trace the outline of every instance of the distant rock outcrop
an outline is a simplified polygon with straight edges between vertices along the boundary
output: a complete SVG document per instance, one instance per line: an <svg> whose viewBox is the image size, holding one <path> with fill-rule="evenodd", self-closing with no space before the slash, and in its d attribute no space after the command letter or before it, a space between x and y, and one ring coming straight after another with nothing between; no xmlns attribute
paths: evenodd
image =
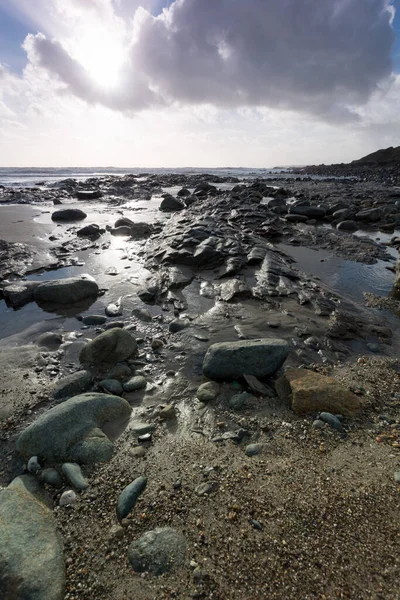
<svg viewBox="0 0 400 600"><path fill-rule="evenodd" d="M350 164L361 164L382 165L387 164L400 163L400 146L396 147L390 147L386 149L382 149L368 155L360 159L354 161Z"/></svg>

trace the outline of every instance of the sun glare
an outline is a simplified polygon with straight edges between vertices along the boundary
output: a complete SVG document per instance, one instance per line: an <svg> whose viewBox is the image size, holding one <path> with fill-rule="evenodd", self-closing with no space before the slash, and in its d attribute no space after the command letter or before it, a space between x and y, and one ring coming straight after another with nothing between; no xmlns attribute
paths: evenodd
<svg viewBox="0 0 400 600"><path fill-rule="evenodd" d="M89 75L96 84L106 88L112 88L118 85L121 70L125 57L123 44L117 39L102 31L94 31L87 34L75 45L74 52L78 60L87 71Z"/></svg>

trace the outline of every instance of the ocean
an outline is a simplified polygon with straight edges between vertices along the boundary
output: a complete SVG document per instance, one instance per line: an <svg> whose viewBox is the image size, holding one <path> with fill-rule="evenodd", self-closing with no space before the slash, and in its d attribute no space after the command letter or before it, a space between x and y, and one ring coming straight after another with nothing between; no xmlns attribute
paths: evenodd
<svg viewBox="0 0 400 600"><path fill-rule="evenodd" d="M209 169L205 168L118 168L111 167L101 168L94 167L90 168L71 168L0 168L0 185L9 187L14 186L28 187L43 184L43 185L55 183L63 179L72 178L82 181L92 177L100 177L108 175L122 176L128 174L142 175L149 174L182 174L186 175L199 174L211 174L223 177L229 176L236 177L240 179L255 178L269 178L276 177L280 175L287 177L288 175L287 170L278 168L272 169L226 168Z"/></svg>

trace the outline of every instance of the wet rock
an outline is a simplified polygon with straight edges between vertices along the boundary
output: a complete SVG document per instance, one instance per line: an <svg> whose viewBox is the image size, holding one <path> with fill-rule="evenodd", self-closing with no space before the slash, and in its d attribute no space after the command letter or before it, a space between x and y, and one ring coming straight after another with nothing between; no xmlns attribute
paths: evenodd
<svg viewBox="0 0 400 600"><path fill-rule="evenodd" d="M41 335L35 340L35 344L40 347L46 348L47 350L51 350L53 351L58 349L63 342L63 337L60 333L48 332Z"/></svg>
<svg viewBox="0 0 400 600"><path fill-rule="evenodd" d="M54 386L53 391L53 397L57 400L69 398L89 390L92 384L93 379L91 374L89 371L83 370L71 374L57 381Z"/></svg>
<svg viewBox="0 0 400 600"><path fill-rule="evenodd" d="M145 322L151 322L152 320L152 316L150 312L146 309L142 309L138 308L139 309L133 309L132 312L132 316L136 317L139 320Z"/></svg>
<svg viewBox="0 0 400 600"><path fill-rule="evenodd" d="M12 600L59 600L64 597L65 581L65 572L62 543L56 529L56 524L51 510L44 504L40 484L31 476L22 476L14 480L7 488L0 491L0 564L1 598Z"/></svg>
<svg viewBox="0 0 400 600"><path fill-rule="evenodd" d="M51 219L56 222L70 222L83 220L87 217L86 213L79 209L62 209L57 211L53 212Z"/></svg>
<svg viewBox="0 0 400 600"><path fill-rule="evenodd" d="M371 223L378 221L382 216L382 209L380 208L371 208L369 209L365 209L360 211L356 214L356 218L361 221L363 221Z"/></svg>
<svg viewBox="0 0 400 600"><path fill-rule="evenodd" d="M205 403L210 402L216 399L220 392L220 385L216 382L209 381L203 384L198 388L196 396L200 401Z"/></svg>
<svg viewBox="0 0 400 600"><path fill-rule="evenodd" d="M174 406L172 405L168 405L163 408L162 409L159 414L160 419L164 421L172 420L176 419L176 410Z"/></svg>
<svg viewBox="0 0 400 600"><path fill-rule="evenodd" d="M326 209L322 207L314 206L297 205L290 207L289 212L291 214L302 215L308 217L306 218L319 219L325 217L326 213Z"/></svg>
<svg viewBox="0 0 400 600"><path fill-rule="evenodd" d="M106 423L123 419L128 419L131 413L131 408L125 400L116 396L96 393L87 393L70 399L44 413L33 423L21 433L17 441L17 449L24 456L28 457L38 455L49 461L61 461L87 463L109 460L113 452L113 445L100 429Z"/></svg>
<svg viewBox="0 0 400 600"><path fill-rule="evenodd" d="M147 485L147 478L142 476L136 479L124 489L121 493L118 498L117 505L117 516L119 520L127 517L136 504L138 499L145 489Z"/></svg>
<svg viewBox="0 0 400 600"><path fill-rule="evenodd" d="M390 297L395 299L398 300L400 299L400 258L399 258L396 265L396 269L394 282L393 287L390 293Z"/></svg>
<svg viewBox="0 0 400 600"><path fill-rule="evenodd" d="M173 570L176 567L184 564L186 553L186 541L183 535L179 532L170 528L162 528L147 532L141 537L130 545L128 552L128 558L133 568L136 572L149 572L158 576Z"/></svg>
<svg viewBox="0 0 400 600"><path fill-rule="evenodd" d="M124 391L129 393L137 391L146 388L147 384L147 380L142 376L135 376L123 385Z"/></svg>
<svg viewBox="0 0 400 600"><path fill-rule="evenodd" d="M283 376L277 381L275 386L280 398L290 400L293 411L300 414L323 411L335 414L342 414L348 416L353 416L359 412L361 405L359 398L340 384L336 380L305 369L296 369L292 368L287 370Z"/></svg>
<svg viewBox="0 0 400 600"><path fill-rule="evenodd" d="M309 220L307 216L298 214L288 214L287 216L286 214L285 220L289 223L305 223Z"/></svg>
<svg viewBox="0 0 400 600"><path fill-rule="evenodd" d="M247 374L252 375L261 379L270 377L284 364L289 352L289 347L284 340L274 339L259 339L255 340L245 340L238 342L225 342L212 345L208 350L204 359L203 366L203 372L206 377L210 379L220 381L220 380L227 381L234 380Z"/></svg>
<svg viewBox="0 0 400 600"><path fill-rule="evenodd" d="M129 235L135 239L139 239L147 237L151 235L153 231L153 227L149 223L141 222L135 222L130 219L126 217L124 217L117 220L114 226L114 231L118 231L121 227L129 230Z"/></svg>
<svg viewBox="0 0 400 600"><path fill-rule="evenodd" d="M135 338L126 330L117 328L104 332L86 344L81 351L79 359L82 364L95 365L107 364L111 365L125 360L137 352L137 343Z"/></svg>
<svg viewBox="0 0 400 600"><path fill-rule="evenodd" d="M105 316L99 315L88 315L83 317L82 322L85 325L89 326L102 325L106 323L107 319Z"/></svg>
<svg viewBox="0 0 400 600"><path fill-rule="evenodd" d="M119 381L132 376L132 370L129 366L124 364L119 364L121 365L115 365L107 374L106 379L115 379Z"/></svg>
<svg viewBox="0 0 400 600"><path fill-rule="evenodd" d="M355 222L351 220L346 220L348 221L342 221L338 223L336 227L339 231L343 231L351 233L356 231L358 230L358 226Z"/></svg>
<svg viewBox="0 0 400 600"><path fill-rule="evenodd" d="M99 385L105 392L119 396L121 396L123 392L123 387L119 380L113 379L105 379L100 382Z"/></svg>
<svg viewBox="0 0 400 600"><path fill-rule="evenodd" d="M111 235L116 236L127 237L131 235L131 228L128 226L121 226L117 228L112 228L110 231Z"/></svg>
<svg viewBox="0 0 400 600"><path fill-rule="evenodd" d="M4 297L8 305L12 306L13 308L17 308L21 307L30 302L34 300L34 292L37 287L42 283L40 282L21 281L19 282L15 282L4 287L2 291Z"/></svg>
<svg viewBox="0 0 400 600"><path fill-rule="evenodd" d="M62 479L60 475L56 469L52 468L48 468L43 470L41 477L43 482L54 487L59 488L62 486Z"/></svg>
<svg viewBox="0 0 400 600"><path fill-rule="evenodd" d="M171 195L167 195L161 202L159 210L165 212L174 212L184 210L185 206L181 201L176 199L172 196Z"/></svg>
<svg viewBox="0 0 400 600"><path fill-rule="evenodd" d="M169 325L169 331L172 333L177 333L181 331L182 331L190 326L190 321L186 319L174 319Z"/></svg>
<svg viewBox="0 0 400 600"><path fill-rule="evenodd" d="M262 450L262 445L260 444L251 444L246 447L245 452L246 456L251 457L253 457L260 454Z"/></svg>
<svg viewBox="0 0 400 600"><path fill-rule="evenodd" d="M67 305L76 304L88 298L97 296L99 289L95 280L87 274L80 277L75 277L45 282L38 286L34 291L34 299L39 305L48 303L62 305Z"/></svg>
<svg viewBox="0 0 400 600"><path fill-rule="evenodd" d="M219 287L219 292L220 298L224 301L228 302L238 297L241 298L246 298L251 297L252 294L250 289L245 281L241 279L233 279L222 283Z"/></svg>
<svg viewBox="0 0 400 600"><path fill-rule="evenodd" d="M106 307L105 312L108 317L114 317L121 316L123 313L123 308L122 297L120 297L115 303L111 303Z"/></svg>
<svg viewBox="0 0 400 600"><path fill-rule="evenodd" d="M85 478L82 473L81 469L79 465L75 463L64 463L62 466L62 471L69 482L75 487L80 490L86 490L89 486L89 482Z"/></svg>
<svg viewBox="0 0 400 600"><path fill-rule="evenodd" d="M191 196L191 192L186 188L182 188L177 194L178 197L186 197Z"/></svg>
<svg viewBox="0 0 400 600"><path fill-rule="evenodd" d="M77 231L77 236L79 237L88 238L92 240L97 240L104 232L105 234L105 230L100 228L99 226L95 224L85 226Z"/></svg>
<svg viewBox="0 0 400 600"><path fill-rule="evenodd" d="M101 198L102 194L100 190L77 190L76 192L76 196L78 200L87 201Z"/></svg>

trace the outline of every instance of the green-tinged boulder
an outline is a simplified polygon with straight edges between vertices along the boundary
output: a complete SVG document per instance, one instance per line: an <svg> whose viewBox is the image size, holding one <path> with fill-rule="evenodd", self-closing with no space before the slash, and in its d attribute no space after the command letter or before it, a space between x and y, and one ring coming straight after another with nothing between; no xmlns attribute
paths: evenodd
<svg viewBox="0 0 400 600"><path fill-rule="evenodd" d="M65 584L65 571L62 544L56 529L56 525L52 512L42 501L40 484L36 479L30 476L17 477L6 489L0 491L0 599L5 600L63 600Z"/></svg>
<svg viewBox="0 0 400 600"><path fill-rule="evenodd" d="M127 331L123 329L118 328L111 329L102 333L86 344L81 351L80 356L80 363L90 365L99 365L103 364L110 365L126 360L137 351L137 343L135 338Z"/></svg>
<svg viewBox="0 0 400 600"><path fill-rule="evenodd" d="M109 422L127 420L131 413L131 408L125 400L117 396L97 393L87 393L69 399L40 416L37 420L21 433L17 441L17 449L24 457L39 456L49 461L88 463L102 462L111 458L114 445L100 429Z"/></svg>
<svg viewBox="0 0 400 600"><path fill-rule="evenodd" d="M234 380L245 375L252 375L260 379L268 378L275 374L284 363L289 353L289 346L284 340L276 339L258 339L254 340L247 340L236 342L228 342L213 344L208 350L204 359L203 366L203 372L206 377L212 380L223 381L229 381Z"/></svg>

